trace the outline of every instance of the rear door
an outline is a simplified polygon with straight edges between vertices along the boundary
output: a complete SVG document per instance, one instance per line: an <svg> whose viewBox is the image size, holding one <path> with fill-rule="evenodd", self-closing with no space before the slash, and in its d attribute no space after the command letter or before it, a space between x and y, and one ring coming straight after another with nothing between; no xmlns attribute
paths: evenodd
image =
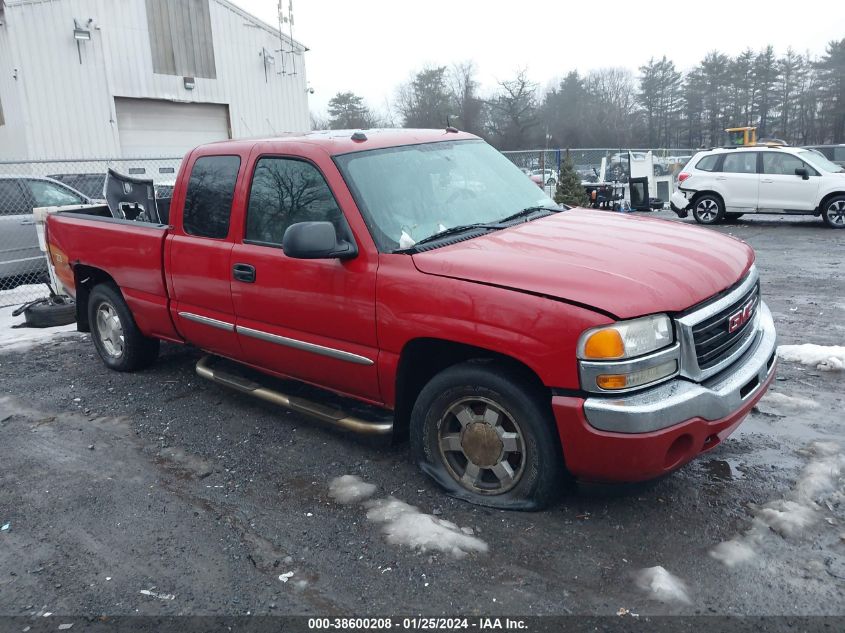
<svg viewBox="0 0 845 633"><path fill-rule="evenodd" d="M202 348L225 356L239 357L240 350L234 328L234 313L231 295L229 261L232 248L232 210L236 202L236 189L242 165L245 161L241 155L219 155L207 154L191 154L187 162L188 184L177 192L179 199L174 201L173 229L168 238L165 256L165 270L168 275L172 317L180 334L188 341Z"/></svg>
<svg viewBox="0 0 845 633"><path fill-rule="evenodd" d="M290 147L291 155L256 153L246 205L246 216L242 239L237 240L231 254L232 293L237 319L237 328L244 360L267 370L377 402L381 401L377 375L377 350L375 314L376 257L352 232L338 200L327 182L327 171L340 186L340 175L328 157L314 157L323 164L301 159L296 147ZM334 223L338 235L359 244L359 256L348 260L330 259L308 260L288 258L281 248L283 235L291 224L305 221L326 221Z"/></svg>
<svg viewBox="0 0 845 633"><path fill-rule="evenodd" d="M0 179L0 278L33 272L37 272L46 267L46 261L40 250L32 211L33 203L21 180L14 178Z"/></svg>
<svg viewBox="0 0 845 633"><path fill-rule="evenodd" d="M758 207L759 183L760 177L757 171L757 152L738 151L725 154L720 172L714 174L714 180L724 199L727 212L753 212Z"/></svg>
<svg viewBox="0 0 845 633"><path fill-rule="evenodd" d="M760 183L760 210L793 211L813 211L816 206L820 180L820 173L798 157L788 153L776 151L764 151L762 155L762 171ZM807 179L795 174L795 169L806 169L809 175Z"/></svg>

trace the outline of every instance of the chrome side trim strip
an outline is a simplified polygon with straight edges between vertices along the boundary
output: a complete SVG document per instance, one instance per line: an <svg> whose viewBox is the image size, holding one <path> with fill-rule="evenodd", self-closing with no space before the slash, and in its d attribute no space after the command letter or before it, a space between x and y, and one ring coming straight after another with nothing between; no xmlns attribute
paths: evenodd
<svg viewBox="0 0 845 633"><path fill-rule="evenodd" d="M203 316L188 312L178 312L179 316L188 320L192 321L212 327L232 332L235 331L235 327L233 323L231 323Z"/></svg>
<svg viewBox="0 0 845 633"><path fill-rule="evenodd" d="M356 364L365 365L373 365L374 361L366 357L344 351L273 334L243 326L236 326L237 333L261 340L288 347L325 356Z"/></svg>

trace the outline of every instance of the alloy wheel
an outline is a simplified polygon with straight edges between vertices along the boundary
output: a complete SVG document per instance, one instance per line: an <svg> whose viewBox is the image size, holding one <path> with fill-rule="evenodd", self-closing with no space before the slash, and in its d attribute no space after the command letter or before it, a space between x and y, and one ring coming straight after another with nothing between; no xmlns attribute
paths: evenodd
<svg viewBox="0 0 845 633"><path fill-rule="evenodd" d="M838 226L845 226L845 200L840 199L833 202L826 208L826 214L831 224Z"/></svg>
<svg viewBox="0 0 845 633"><path fill-rule="evenodd" d="M705 198L696 204L696 211L699 218L702 222L711 222L715 220L718 214L718 204L712 198Z"/></svg>
<svg viewBox="0 0 845 633"><path fill-rule="evenodd" d="M97 334L104 350L111 358L118 358L123 354L125 345L125 339L122 324L118 315L114 307L110 303L103 302L98 306L96 314Z"/></svg>
<svg viewBox="0 0 845 633"><path fill-rule="evenodd" d="M511 414L499 404L487 398L473 396L459 399L447 408L438 425L438 444L443 461L452 477L463 487L477 494L495 495L504 493L513 488L522 476L526 462L525 447L522 430Z"/></svg>

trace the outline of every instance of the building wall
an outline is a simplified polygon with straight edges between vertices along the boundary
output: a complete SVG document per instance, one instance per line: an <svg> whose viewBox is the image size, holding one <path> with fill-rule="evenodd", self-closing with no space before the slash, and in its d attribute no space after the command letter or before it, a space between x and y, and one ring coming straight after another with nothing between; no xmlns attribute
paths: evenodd
<svg viewBox="0 0 845 633"><path fill-rule="evenodd" d="M271 135L287 131L308 130L309 124L304 56L276 53L280 46L279 34L223 0L209 0L209 14L214 43L216 79L196 77L194 90L185 90L182 76L154 74L145 0L7 0L5 26L0 26L0 94L3 100L6 125L0 127L0 159L35 158L97 158L121 156L114 102L115 96L209 103L228 103L233 138ZM92 17L91 40L77 43L73 36L74 17L83 25ZM261 50L269 50L276 59L266 76ZM18 71L18 80L8 81L15 67Z"/></svg>

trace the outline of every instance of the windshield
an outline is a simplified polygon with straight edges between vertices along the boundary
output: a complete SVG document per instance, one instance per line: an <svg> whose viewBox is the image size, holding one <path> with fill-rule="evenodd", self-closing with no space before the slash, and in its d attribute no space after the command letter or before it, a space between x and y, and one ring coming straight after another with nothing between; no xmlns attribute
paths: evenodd
<svg viewBox="0 0 845 633"><path fill-rule="evenodd" d="M808 163L819 170L836 173L845 171L842 167L831 161L817 151L811 150L797 152L797 154Z"/></svg>
<svg viewBox="0 0 845 633"><path fill-rule="evenodd" d="M337 157L336 161L360 208L380 250L386 252L409 248L419 241L450 228L479 223L493 223L529 207L559 208L536 184L500 153L482 141L451 141L406 146L352 153Z"/></svg>

